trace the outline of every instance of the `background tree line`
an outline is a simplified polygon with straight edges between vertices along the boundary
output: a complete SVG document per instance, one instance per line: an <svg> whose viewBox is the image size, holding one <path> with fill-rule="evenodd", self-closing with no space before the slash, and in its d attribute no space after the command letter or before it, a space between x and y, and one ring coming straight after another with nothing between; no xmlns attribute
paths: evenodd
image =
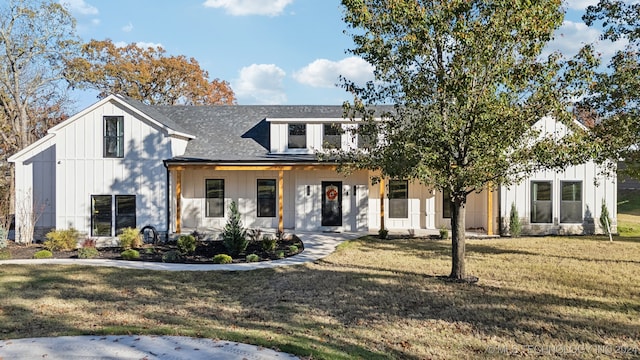
<svg viewBox="0 0 640 360"><path fill-rule="evenodd" d="M196 60L182 55L168 55L162 47L145 48L132 44L120 48L108 40L92 40L84 45L76 34L75 19L63 5L54 0L7 0L0 5L0 226L7 229L13 209L14 171L7 158L45 135L48 129L67 118L73 111L74 100L68 96L70 88L99 90L99 99L111 93L122 94L149 104L187 105L235 104L236 100L228 82L218 79L210 80L208 72L202 69Z"/></svg>

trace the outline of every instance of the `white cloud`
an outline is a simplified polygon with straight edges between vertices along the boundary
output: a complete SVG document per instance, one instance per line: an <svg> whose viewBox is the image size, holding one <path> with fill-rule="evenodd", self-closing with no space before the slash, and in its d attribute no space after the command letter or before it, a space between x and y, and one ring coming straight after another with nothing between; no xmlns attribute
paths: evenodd
<svg viewBox="0 0 640 360"><path fill-rule="evenodd" d="M588 6L596 5L598 2L598 0L567 0L563 2L567 9L581 10L585 10Z"/></svg>
<svg viewBox="0 0 640 360"><path fill-rule="evenodd" d="M95 26L99 25L101 22L101 20L96 18L95 18L91 20L91 24Z"/></svg>
<svg viewBox="0 0 640 360"><path fill-rule="evenodd" d="M286 75L285 71L273 64L253 64L241 69L239 74L239 78L232 81L232 88L240 100L245 99L245 102L256 104L263 104L276 105L285 103L288 100L284 91L283 80Z"/></svg>
<svg viewBox="0 0 640 360"><path fill-rule="evenodd" d="M95 7L86 3L84 0L60 0L59 3L72 12L77 13L83 15L94 15L98 14L98 9Z"/></svg>
<svg viewBox="0 0 640 360"><path fill-rule="evenodd" d="M336 62L324 59L318 59L293 74L294 79L300 83L315 87L333 88L340 82L339 77L341 76L358 84L364 84L365 82L375 80L373 75L374 67L361 58L357 57L349 57Z"/></svg>
<svg viewBox="0 0 640 360"><path fill-rule="evenodd" d="M122 31L125 32L130 32L132 31L134 27L132 23L130 21L129 23L121 28Z"/></svg>
<svg viewBox="0 0 640 360"><path fill-rule="evenodd" d="M205 7L222 8L232 15L240 16L247 15L262 15L273 16L280 15L286 6L292 3L295 0L206 0L203 4Z"/></svg>
<svg viewBox="0 0 640 360"><path fill-rule="evenodd" d="M164 46L160 43L142 42L136 42L135 45L141 48L151 48L162 47ZM122 48L128 46L129 44L125 42L121 41L117 42L114 42L114 45L119 48Z"/></svg>
<svg viewBox="0 0 640 360"><path fill-rule="evenodd" d="M601 31L597 29L589 27L585 24L581 22L564 21L562 25L555 33L555 39L548 44L542 56L547 56L553 51L560 51L566 57L571 57L576 54L584 45L593 43L596 52L600 54L605 64L615 53L615 52L624 48L627 43L626 39L612 43L608 41L604 41L600 40Z"/></svg>

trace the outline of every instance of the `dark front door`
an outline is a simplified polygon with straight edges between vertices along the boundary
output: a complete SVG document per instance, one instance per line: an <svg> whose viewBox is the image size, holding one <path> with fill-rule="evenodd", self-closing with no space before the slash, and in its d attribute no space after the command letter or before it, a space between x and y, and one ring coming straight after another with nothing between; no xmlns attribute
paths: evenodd
<svg viewBox="0 0 640 360"><path fill-rule="evenodd" d="M322 215L321 226L342 226L342 182L334 181L328 181L326 182L322 182Z"/></svg>

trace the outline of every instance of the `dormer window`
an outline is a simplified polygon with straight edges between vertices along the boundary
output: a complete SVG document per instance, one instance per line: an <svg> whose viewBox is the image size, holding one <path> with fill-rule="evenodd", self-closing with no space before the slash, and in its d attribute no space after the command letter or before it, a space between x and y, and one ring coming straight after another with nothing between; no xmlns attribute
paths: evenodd
<svg viewBox="0 0 640 360"><path fill-rule="evenodd" d="M103 146L104 148L103 157L108 158L124 158L124 132L123 128L124 124L124 118L121 116L105 116L104 118L103 137Z"/></svg>
<svg viewBox="0 0 640 360"><path fill-rule="evenodd" d="M323 147L326 149L340 149L342 144L342 133L344 132L340 124L332 123L324 123L323 126Z"/></svg>
<svg viewBox="0 0 640 360"><path fill-rule="evenodd" d="M306 132L307 134L306 124L288 124L288 149L306 149L307 145L307 139Z"/></svg>

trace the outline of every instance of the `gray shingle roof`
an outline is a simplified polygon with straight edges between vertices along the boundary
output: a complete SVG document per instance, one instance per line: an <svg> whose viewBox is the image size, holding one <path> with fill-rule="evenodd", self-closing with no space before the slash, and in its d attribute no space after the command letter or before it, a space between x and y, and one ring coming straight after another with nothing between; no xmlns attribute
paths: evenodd
<svg viewBox="0 0 640 360"><path fill-rule="evenodd" d="M270 154L270 127L266 119L307 118L324 118L343 119L343 106L305 105L271 105L267 106L255 105L244 106L240 105L196 106L150 106L131 99L127 99L128 103L157 121L162 123L171 129L197 137L189 141L184 155L170 160L180 162L316 162L316 156L312 154L307 155L291 154Z"/></svg>

